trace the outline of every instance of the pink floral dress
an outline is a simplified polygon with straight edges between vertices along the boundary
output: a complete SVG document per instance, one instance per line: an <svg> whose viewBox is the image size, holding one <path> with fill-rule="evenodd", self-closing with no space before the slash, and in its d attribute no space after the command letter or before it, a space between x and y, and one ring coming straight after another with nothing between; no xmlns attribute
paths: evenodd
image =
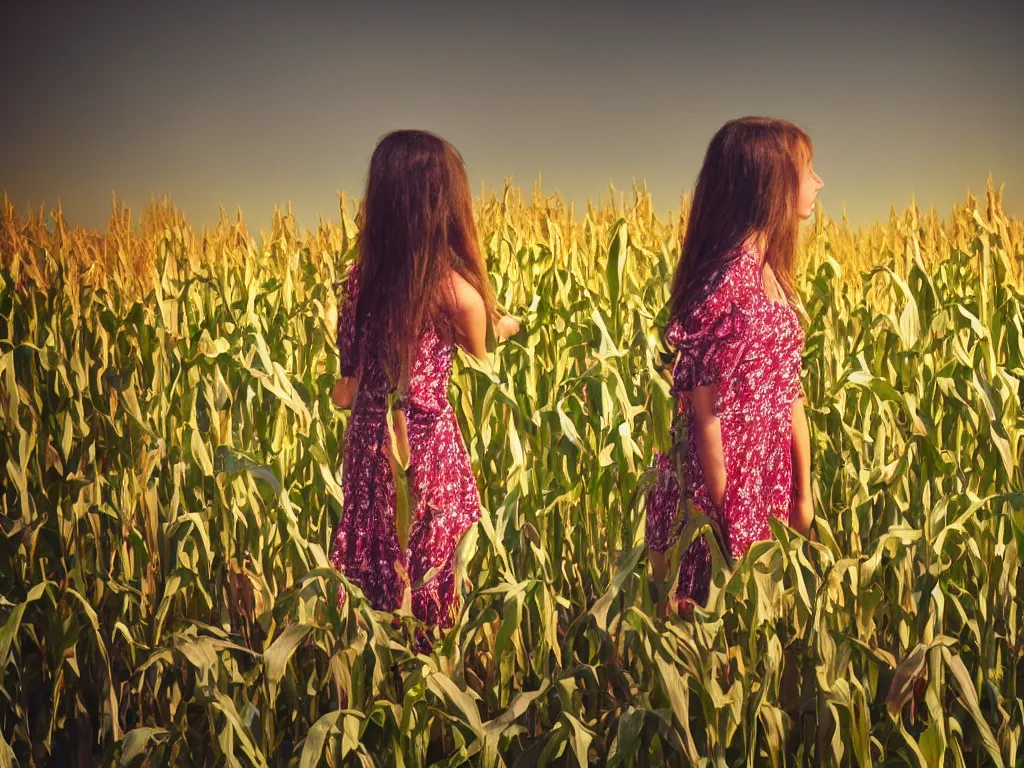
<svg viewBox="0 0 1024 768"><path fill-rule="evenodd" d="M656 480L647 497L647 544L652 551L665 552L677 539L684 521L677 518L682 495L692 500L694 507L717 522L723 538L722 544L735 559L743 555L753 542L770 538L769 518L773 516L788 524L792 508L792 403L802 395L800 376L804 334L793 307L769 299L762 282L762 261L758 250L745 249L738 254L713 292L683 321L674 317L665 330L666 341L678 352L673 372L673 391L678 399L679 417L689 420L693 414L690 394L695 387L717 384L714 409L720 420L727 486L721 511L712 503L697 457L695 433L689 429L683 446L681 478L673 469L669 455L655 454ZM682 557L675 601L689 598L704 607L708 599L711 571L710 549L703 535L694 541Z"/></svg>
<svg viewBox="0 0 1024 768"><path fill-rule="evenodd" d="M453 330L442 320L431 325L421 334L418 352L410 370L408 390L400 405L406 417L410 457L408 472L411 512L408 550L402 552L396 529L397 492L388 455L390 440L386 419L390 386L378 356L364 343L365 337L355 326L359 271L354 266L349 274L345 299L339 311L337 339L343 376L357 376L359 384L345 438L343 465L343 513L334 535L329 559L353 583L359 586L375 610L399 609L406 584L426 583L412 590L412 611L422 622L450 627L459 610L455 580L454 553L464 533L479 519L480 500L469 457L453 409L446 396L455 348ZM339 603L347 597L340 589Z"/></svg>

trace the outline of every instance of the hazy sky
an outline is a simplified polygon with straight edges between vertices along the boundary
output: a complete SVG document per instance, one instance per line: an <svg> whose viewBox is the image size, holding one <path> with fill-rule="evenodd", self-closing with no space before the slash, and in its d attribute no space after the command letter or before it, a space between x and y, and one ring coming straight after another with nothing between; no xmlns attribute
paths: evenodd
<svg viewBox="0 0 1024 768"><path fill-rule="evenodd" d="M398 127L427 128L454 142L466 159L473 190L498 188L511 175L528 190L542 172L544 188L579 203L646 178L658 211L677 210L680 192L691 188L709 138L726 119L763 113L791 119L808 130L815 142L816 168L827 184L820 200L837 217L844 202L854 223L885 217L891 203L902 209L912 197L944 214L971 189L981 194L989 171L1006 186L1006 208L1024 217L1024 2L837 3L736 2L719 5L653 2L347 3L215 4L23 0L6 8L0 34L0 187L19 208L61 200L72 223L104 226L113 191L136 212L154 195L168 194L195 225L215 221L219 202L232 212L239 205L254 228L267 226L274 203L292 202L301 226L315 227L319 213L337 220L337 190L361 196L368 160L379 135Z"/></svg>

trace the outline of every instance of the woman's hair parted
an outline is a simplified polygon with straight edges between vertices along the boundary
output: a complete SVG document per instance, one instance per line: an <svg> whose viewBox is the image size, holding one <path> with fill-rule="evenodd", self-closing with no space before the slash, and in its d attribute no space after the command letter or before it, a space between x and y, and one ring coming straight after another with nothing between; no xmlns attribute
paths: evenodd
<svg viewBox="0 0 1024 768"><path fill-rule="evenodd" d="M765 261L770 265L790 302L795 302L795 263L800 221L797 207L803 166L812 156L812 142L805 131L788 121L761 117L745 117L728 122L712 137L697 181L669 301L671 317L684 317L712 291L731 261L739 255L739 246L752 236L763 238Z"/></svg>
<svg viewBox="0 0 1024 768"><path fill-rule="evenodd" d="M397 383L413 363L419 335L428 322L444 322L446 297L450 295L451 273L455 271L481 293L489 317L493 318L496 304L478 239L468 179L462 157L452 145L432 133L416 130L396 130L380 138L371 158L366 189L361 212L358 277L360 286L356 312L357 339L372 339L370 346L382 355L384 368L393 383Z"/></svg>

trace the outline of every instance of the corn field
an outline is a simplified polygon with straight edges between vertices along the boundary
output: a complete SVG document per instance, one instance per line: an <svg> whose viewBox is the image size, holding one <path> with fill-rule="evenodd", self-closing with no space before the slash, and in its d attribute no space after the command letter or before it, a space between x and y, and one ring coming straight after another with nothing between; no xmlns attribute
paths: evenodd
<svg viewBox="0 0 1024 768"><path fill-rule="evenodd" d="M69 226L59 210L19 216L6 201L0 216L0 464L4 468L0 528L0 765L281 766L816 765L1024 766L1024 621L1020 562L1024 539L1024 328L1024 223L1003 214L996 190L958 206L945 220L912 208L860 230L819 213L804 232L799 283L807 338L804 361L818 539L810 542L781 525L728 571L720 554L708 606L689 621L656 617L645 553L642 490L654 450L668 447L673 405L662 369L660 329L684 214L660 220L644 190L578 212L554 199L509 188L478 202L479 225L499 302L523 319L521 332L498 348L491 367L460 357L451 394L478 478L484 510L459 551L464 584L462 616L427 655L416 651L413 617L373 612L358 594L339 609L335 598L341 578L325 556L342 507L340 465L348 414L333 408L335 285L354 256L355 210L343 196L339 218L300 233L290 212L276 212L270 230L252 237L240 215L197 234L170 204L152 203L136 224L116 202L105 234ZM697 535L715 539L700 517L685 526L673 558Z"/></svg>

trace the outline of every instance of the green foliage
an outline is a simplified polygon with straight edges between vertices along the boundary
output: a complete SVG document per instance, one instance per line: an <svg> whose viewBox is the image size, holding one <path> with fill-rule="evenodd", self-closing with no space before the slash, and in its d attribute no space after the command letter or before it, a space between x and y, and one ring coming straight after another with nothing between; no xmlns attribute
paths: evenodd
<svg viewBox="0 0 1024 768"><path fill-rule="evenodd" d="M68 229L60 216L20 223L8 207L0 224L0 461L6 468L0 529L0 765L583 765L1018 765L1024 715L1024 645L1019 561L1024 533L1020 223L1003 217L991 195L985 216L970 201L947 222L920 221L916 210L860 234L819 217L808 234L800 285L806 312L805 388L812 431L813 489L820 541L809 542L783 526L713 583L710 604L690 621L656 619L647 574L638 486L655 449L664 448L673 405L658 369L660 316L676 251L674 224L657 224L643 194L630 209L589 209L581 222L549 200L525 207L508 193L480 209L481 227L499 300L524 319L521 333L498 348L493 368L461 360L451 394L479 480L484 511L460 550L467 582L460 620L426 655L416 651L414 619L372 612L358 594L338 610L339 576L324 556L341 511L340 460L347 416L333 409L335 284L353 254L351 217L299 237L289 216L278 215L260 244L228 220L198 239L172 210L148 210L139 235L116 213L105 237ZM696 521L682 536L710 535Z"/></svg>

